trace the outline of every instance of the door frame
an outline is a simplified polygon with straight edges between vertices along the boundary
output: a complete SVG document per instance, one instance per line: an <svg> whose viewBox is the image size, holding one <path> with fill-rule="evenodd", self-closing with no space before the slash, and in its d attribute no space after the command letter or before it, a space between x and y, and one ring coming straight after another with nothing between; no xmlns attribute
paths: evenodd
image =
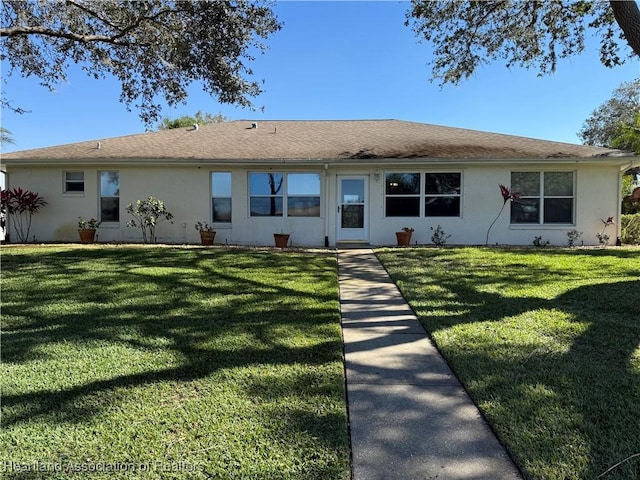
<svg viewBox="0 0 640 480"><path fill-rule="evenodd" d="M336 203L337 207L336 224L336 242L369 242L369 175L365 174L356 174L346 175L338 174L336 178ZM343 204L342 199L342 180L362 180L364 193L363 227L354 229L348 228L342 228L342 209Z"/></svg>

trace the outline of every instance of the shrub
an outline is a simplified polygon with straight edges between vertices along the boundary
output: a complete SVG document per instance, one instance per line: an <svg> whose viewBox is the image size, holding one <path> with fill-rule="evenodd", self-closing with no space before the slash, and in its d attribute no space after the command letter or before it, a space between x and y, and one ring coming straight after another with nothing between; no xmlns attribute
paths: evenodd
<svg viewBox="0 0 640 480"><path fill-rule="evenodd" d="M537 247L545 247L549 245L550 243L550 241L548 240L544 240L543 241L542 236L535 236L533 241L532 244Z"/></svg>
<svg viewBox="0 0 640 480"><path fill-rule="evenodd" d="M446 235L445 232L440 225L437 225L437 228L429 227L433 233L431 237L432 242L437 246L441 247L445 245L447 240L451 235Z"/></svg>
<svg viewBox="0 0 640 480"><path fill-rule="evenodd" d="M636 214L632 215L621 215L621 241L625 244L629 244L640 245L640 214Z"/></svg>
<svg viewBox="0 0 640 480"><path fill-rule="evenodd" d="M566 232L567 238L567 243L568 247L572 248L576 246L577 241L581 238L583 232L579 232L578 230L574 229L573 230Z"/></svg>
<svg viewBox="0 0 640 480"><path fill-rule="evenodd" d="M143 243L156 243L155 229L157 224L165 220L171 220L174 216L167 211L164 202L151 196L144 200L137 200L135 205L130 203L125 210L135 218L126 223L128 227L136 227L142 229L143 239Z"/></svg>

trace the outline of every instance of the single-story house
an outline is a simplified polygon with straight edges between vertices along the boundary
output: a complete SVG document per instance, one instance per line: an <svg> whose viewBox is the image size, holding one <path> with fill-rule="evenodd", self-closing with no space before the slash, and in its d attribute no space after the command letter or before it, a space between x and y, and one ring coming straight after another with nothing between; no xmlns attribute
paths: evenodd
<svg viewBox="0 0 640 480"><path fill-rule="evenodd" d="M612 216L617 224L606 232L614 239L619 233L621 175L627 168L639 165L637 156L616 150L395 120L362 120L354 121L232 121L7 153L1 157L7 188L19 187L40 193L48 203L34 218L31 232L37 242L78 242L77 217L101 219L98 242L133 242L142 240L139 229L127 227L127 204L152 196L163 201L175 220L158 225L157 240L164 243L199 243L199 236L194 226L197 221L214 224L217 244L273 245L273 233L290 233L292 246L333 246L351 242L379 245L396 244L395 232L405 227L414 228L412 243L430 244L433 230L439 226L448 236L448 244L485 244L486 232L504 204L499 185L507 186L521 198L509 203L491 229L489 244L530 245L536 236L555 245L567 245L567 231L578 230L585 245L599 244L595 234L603 230L602 220Z"/></svg>

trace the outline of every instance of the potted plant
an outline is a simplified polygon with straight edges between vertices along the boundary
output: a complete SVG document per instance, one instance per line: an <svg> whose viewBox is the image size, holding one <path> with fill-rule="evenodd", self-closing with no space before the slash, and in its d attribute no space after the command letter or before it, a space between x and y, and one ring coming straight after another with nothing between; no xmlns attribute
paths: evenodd
<svg viewBox="0 0 640 480"><path fill-rule="evenodd" d="M274 233L274 239L276 247L282 248L286 248L288 246L290 234L288 233Z"/></svg>
<svg viewBox="0 0 640 480"><path fill-rule="evenodd" d="M206 222L202 222L198 221L195 225L195 229L199 231L202 245L213 245L216 233L212 226Z"/></svg>
<svg viewBox="0 0 640 480"><path fill-rule="evenodd" d="M397 244L399 246L408 246L410 245L412 233L414 232L414 229L409 227L405 227L400 231L396 232Z"/></svg>
<svg viewBox="0 0 640 480"><path fill-rule="evenodd" d="M81 243L94 243L95 239L96 230L100 225L102 223L94 218L85 221L82 217L78 217L78 230L80 238Z"/></svg>

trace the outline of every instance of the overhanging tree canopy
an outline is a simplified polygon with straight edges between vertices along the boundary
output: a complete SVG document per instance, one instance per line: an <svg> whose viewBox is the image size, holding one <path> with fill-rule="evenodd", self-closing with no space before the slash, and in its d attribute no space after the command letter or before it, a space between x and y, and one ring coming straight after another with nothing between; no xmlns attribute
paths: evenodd
<svg viewBox="0 0 640 480"><path fill-rule="evenodd" d="M587 31L600 38L600 59L605 66L613 66L623 63L629 46L636 55L640 56L640 11L635 1L614 1L608 2L589 0L564 1L558 0L527 1L448 1L412 0L412 8L407 14L406 25L413 24L413 28L419 38L432 42L434 46L433 78L445 83L457 83L471 75L482 64L502 59L508 67L515 65L537 69L540 74L553 73L559 59L582 53Z"/></svg>
<svg viewBox="0 0 640 480"><path fill-rule="evenodd" d="M621 124L619 128L618 133L612 142L612 147L632 151L637 154L640 154L640 113L636 113L633 124ZM640 169L636 168L633 174L637 175Z"/></svg>
<svg viewBox="0 0 640 480"><path fill-rule="evenodd" d="M612 147L633 150L632 146L619 143L614 146L614 140L621 135L621 129L635 125L637 116L640 115L640 78L630 82L625 82L615 89L611 98L596 108L586 120L578 134L585 144Z"/></svg>
<svg viewBox="0 0 640 480"><path fill-rule="evenodd" d="M265 0L187 1L142 0L133 2L122 0L68 0L64 1L3 0L0 21L0 58L11 66L4 79L16 72L26 77L35 75L46 88L52 89L65 79L68 62L78 63L91 76L99 79L111 74L121 82L120 100L128 106L138 108L142 119L148 126L159 119L162 99L172 106L186 99L188 86L197 81L201 82L204 90L224 103L252 106L251 98L261 93L259 82L249 79L253 74L247 63L266 48L262 40L282 27ZM2 96L2 105L15 109L8 99Z"/></svg>
<svg viewBox="0 0 640 480"><path fill-rule="evenodd" d="M203 114L202 111L198 111L193 117L187 115L172 119L168 117L163 118L158 125L158 129L161 130L190 127L196 124L199 125L203 125L211 123L220 123L227 120L225 116L220 113L216 115L207 112Z"/></svg>

